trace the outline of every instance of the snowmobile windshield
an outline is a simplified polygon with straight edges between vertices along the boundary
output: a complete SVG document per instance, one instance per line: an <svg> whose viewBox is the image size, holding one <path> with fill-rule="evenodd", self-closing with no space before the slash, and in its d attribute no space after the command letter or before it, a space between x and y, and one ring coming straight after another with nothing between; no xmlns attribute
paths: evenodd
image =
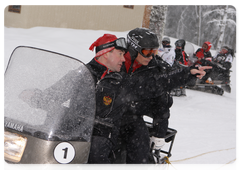
<svg viewBox="0 0 240 170"><path fill-rule="evenodd" d="M47 140L52 140L67 141L71 140L90 141L95 115L95 85L91 74L85 65L80 61L64 55L39 49L28 47L18 47L13 52L8 64L5 74L5 114L5 127L20 132L29 134L35 137Z"/></svg>

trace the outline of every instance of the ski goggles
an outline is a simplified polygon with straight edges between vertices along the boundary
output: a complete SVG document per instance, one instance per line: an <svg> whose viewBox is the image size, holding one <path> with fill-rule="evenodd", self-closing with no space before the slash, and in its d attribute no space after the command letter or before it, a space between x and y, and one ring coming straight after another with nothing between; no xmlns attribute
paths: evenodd
<svg viewBox="0 0 240 170"><path fill-rule="evenodd" d="M227 48L222 48L220 52L220 53L225 54L229 51L228 50Z"/></svg>
<svg viewBox="0 0 240 170"><path fill-rule="evenodd" d="M164 45L169 44L171 43L167 41L162 41L163 46Z"/></svg>
<svg viewBox="0 0 240 170"><path fill-rule="evenodd" d="M152 56L155 56L157 54L158 50L158 48L144 48L140 51L142 52L142 56L146 58L148 58Z"/></svg>
<svg viewBox="0 0 240 170"><path fill-rule="evenodd" d="M101 45L96 47L96 53L104 49L112 47L115 47L115 49L127 51L127 45L125 39L126 38L118 38L117 40Z"/></svg>

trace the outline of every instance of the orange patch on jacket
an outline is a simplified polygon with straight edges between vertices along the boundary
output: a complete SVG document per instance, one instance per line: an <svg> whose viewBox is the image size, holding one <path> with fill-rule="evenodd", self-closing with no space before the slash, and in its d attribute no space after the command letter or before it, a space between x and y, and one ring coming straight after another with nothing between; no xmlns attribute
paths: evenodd
<svg viewBox="0 0 240 170"><path fill-rule="evenodd" d="M112 98L108 96L104 96L103 99L104 104L106 105L110 105L112 102Z"/></svg>

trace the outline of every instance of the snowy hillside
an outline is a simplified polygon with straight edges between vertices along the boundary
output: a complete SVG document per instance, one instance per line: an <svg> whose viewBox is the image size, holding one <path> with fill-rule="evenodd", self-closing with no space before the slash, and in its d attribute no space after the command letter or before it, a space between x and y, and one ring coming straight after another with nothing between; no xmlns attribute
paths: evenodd
<svg viewBox="0 0 240 170"><path fill-rule="evenodd" d="M203 168L207 169L215 165L214 168L223 169L222 165L230 164L228 169L234 168L236 164L235 160L236 158L236 60L234 60L231 75L232 93L225 93L221 96L192 90L186 90L187 97L174 97L174 102L171 109L170 126L178 131L172 151L172 156L170 160L174 167L182 167L178 164L194 164L209 165ZM34 27L36 28L27 29L5 28L4 47L4 70L5 70L8 60L13 50L18 46L30 46L44 49L68 55L81 60L85 63L89 62L93 58L95 53L88 49L94 41L105 33L110 33L114 34L118 37L126 37L128 32L113 32L101 30L96 31L90 30L63 29L39 27ZM5 168L10 170L13 165L9 165L5 163ZM171 38L171 43L173 45L176 39ZM195 52L198 47L195 45ZM211 54L215 54L213 50Z"/></svg>

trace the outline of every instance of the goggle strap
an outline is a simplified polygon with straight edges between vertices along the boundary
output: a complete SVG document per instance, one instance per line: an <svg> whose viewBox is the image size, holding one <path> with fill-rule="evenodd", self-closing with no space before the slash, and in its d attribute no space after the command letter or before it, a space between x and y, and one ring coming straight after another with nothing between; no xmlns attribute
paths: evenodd
<svg viewBox="0 0 240 170"><path fill-rule="evenodd" d="M110 42L96 47L96 53L97 53L102 50L108 48L116 46L115 45L115 41L111 42Z"/></svg>
<svg viewBox="0 0 240 170"><path fill-rule="evenodd" d="M118 38L120 39L115 40L115 41L104 44L101 45L96 47L96 53L102 50L107 48L114 47L117 49L122 49L127 50L127 46L125 41L121 41L121 40L122 39L124 38ZM120 44L118 42L118 44L117 45L116 41L120 41L120 43ZM125 43L123 45L122 42L123 42ZM121 45L120 47L119 45L121 44Z"/></svg>

